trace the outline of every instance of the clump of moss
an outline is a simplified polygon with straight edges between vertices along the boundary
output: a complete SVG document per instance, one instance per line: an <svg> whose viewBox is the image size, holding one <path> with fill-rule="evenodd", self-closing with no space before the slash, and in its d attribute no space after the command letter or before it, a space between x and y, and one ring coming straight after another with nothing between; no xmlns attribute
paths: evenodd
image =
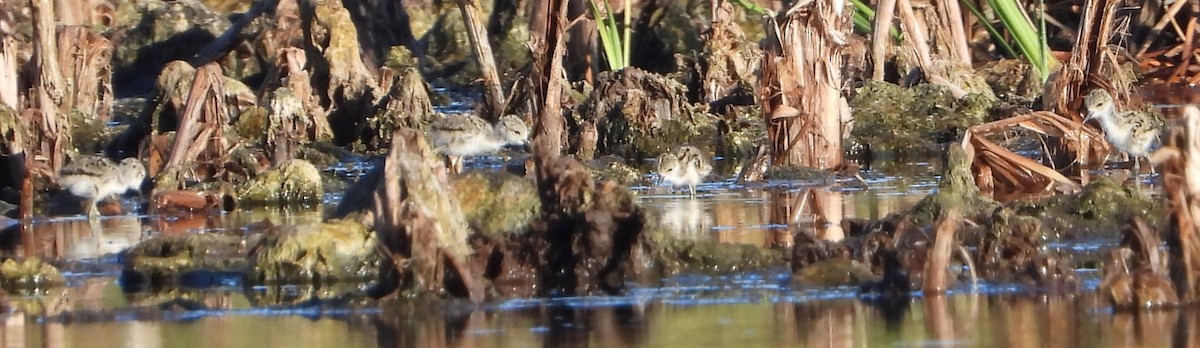
<svg viewBox="0 0 1200 348"><path fill-rule="evenodd" d="M124 267L122 276L123 286L132 287L171 285L179 284L184 274L195 271L202 271L218 273L242 273L249 267L249 263L245 257L248 246L253 244L249 237L230 234L207 233L182 236L160 236L146 240L122 252L122 256Z"/></svg>
<svg viewBox="0 0 1200 348"><path fill-rule="evenodd" d="M255 262L252 273L256 282L272 284L303 284L319 282L360 281L376 279L381 258L377 252L375 235L364 226L351 220L334 220L329 222L291 227L278 227L268 232L256 247L250 257Z"/></svg>
<svg viewBox="0 0 1200 348"><path fill-rule="evenodd" d="M455 195L469 224L482 233L494 236L515 234L526 231L531 221L541 214L541 204L533 180L501 172L470 172L458 178L452 183Z"/></svg>
<svg viewBox="0 0 1200 348"><path fill-rule="evenodd" d="M20 261L9 259L0 264L0 283L6 291L18 293L29 292L47 288L65 285L65 279L57 268L35 257L31 257Z"/></svg>
<svg viewBox="0 0 1200 348"><path fill-rule="evenodd" d="M611 180L619 183L623 185L630 185L641 181L643 176L641 171L627 164L619 157L611 156L603 156L590 162L589 168L591 171L593 180L599 182L607 180Z"/></svg>
<svg viewBox="0 0 1200 348"><path fill-rule="evenodd" d="M1021 201L1013 203L1013 207L1019 214L1040 217L1048 230L1067 234L1059 237L1086 236L1119 236L1121 230L1133 216L1138 216L1155 228L1160 224L1162 214L1161 207L1157 206L1151 198L1136 188L1124 186L1120 183L1109 178L1100 178L1087 185L1079 194L1054 196L1040 201Z"/></svg>
<svg viewBox="0 0 1200 348"><path fill-rule="evenodd" d="M970 169L970 161L962 147L952 146L948 150L947 167L936 192L925 197L913 207L912 214L915 224L922 226L932 224L942 211L948 209L957 209L965 216L977 216L981 214L989 214L999 207L999 203L981 195Z"/></svg>
<svg viewBox="0 0 1200 348"><path fill-rule="evenodd" d="M961 139L967 128L985 122L994 99L982 94L969 94L961 99L954 98L946 88L940 85L926 84L905 88L890 83L870 81L860 88L850 103L855 121L855 126L851 133L850 142L864 145L878 151L933 150L939 144Z"/></svg>
<svg viewBox="0 0 1200 348"><path fill-rule="evenodd" d="M663 266L665 273L670 274L685 272L693 272L709 274L723 274L764 269L770 267L784 264L783 253L778 250L763 248L754 245L717 243L713 242L677 239L660 242Z"/></svg>
<svg viewBox="0 0 1200 348"><path fill-rule="evenodd" d="M271 170L253 179L242 186L239 190L239 200L247 204L320 204L324 198L324 190L320 171L308 161L294 159L283 163L277 168Z"/></svg>
<svg viewBox="0 0 1200 348"><path fill-rule="evenodd" d="M865 283L878 281L883 277L873 274L868 265L854 260L843 258L831 258L807 265L793 276L793 281L802 285L823 288L842 286L858 286Z"/></svg>

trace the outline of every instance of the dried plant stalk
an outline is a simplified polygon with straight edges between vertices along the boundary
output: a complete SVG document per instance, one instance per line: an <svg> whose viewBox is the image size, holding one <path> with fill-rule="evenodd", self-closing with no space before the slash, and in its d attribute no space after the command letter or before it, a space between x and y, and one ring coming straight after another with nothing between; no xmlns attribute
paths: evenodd
<svg viewBox="0 0 1200 348"><path fill-rule="evenodd" d="M459 205L453 195L443 194L450 189L445 167L434 160L435 156L421 132L407 128L398 128L392 137L392 145L385 163L383 178L378 182L374 193L375 205L375 228L383 245L387 248L397 265L410 262L416 277L415 284L424 291L441 294L446 288L443 266L449 266L467 291L467 296L477 302L483 299L483 287L463 262L470 252L466 243L468 227ZM397 269L407 269L400 265Z"/></svg>
<svg viewBox="0 0 1200 348"><path fill-rule="evenodd" d="M278 50L275 62L269 71L258 95L265 95L278 88L287 88L299 99L303 107L303 113L309 124L306 135L310 140L326 140L332 138L332 131L324 109L320 104L320 100L311 83L310 75L305 69L308 61L303 49L292 47L287 47Z"/></svg>
<svg viewBox="0 0 1200 348"><path fill-rule="evenodd" d="M541 5L531 16L531 37L530 47L533 52L533 65L531 77L534 98L532 104L537 118L534 130L534 151L540 166L561 155L563 148L565 121L562 114L561 103L563 89L567 82L563 80L564 73L563 58L565 53L564 34L566 27L567 0L552 0Z"/></svg>
<svg viewBox="0 0 1200 348"><path fill-rule="evenodd" d="M488 37L487 29L482 21L479 8L475 0L458 0L457 3L463 15L467 28L467 32L477 64L479 64L484 91L484 109L481 114L491 121L498 120L506 107L506 100L504 96L496 66L495 59Z"/></svg>
<svg viewBox="0 0 1200 348"><path fill-rule="evenodd" d="M16 40L7 36L5 36L0 39L0 103L13 110L20 110L18 97L19 93L17 74L17 54L18 48Z"/></svg>
<svg viewBox="0 0 1200 348"><path fill-rule="evenodd" d="M896 0L880 0L876 14L872 35L872 79L876 81L881 81L884 79L886 55L891 39L890 35L896 7Z"/></svg>
<svg viewBox="0 0 1200 348"><path fill-rule="evenodd" d="M1076 43L1066 64L1048 79L1043 94L1045 109L1060 115L1065 115L1074 120L1082 120L1083 116L1077 112L1082 104L1082 97L1088 77L1100 80L1108 80L1101 74L1100 65L1102 51L1108 44L1108 39L1112 34L1114 16L1119 0L1085 0Z"/></svg>
<svg viewBox="0 0 1200 348"><path fill-rule="evenodd" d="M1059 187L1071 191L1081 189L1080 185L1057 171L1038 162L1015 153L987 139L987 135L999 133L1019 128L1056 139L1075 148L1086 157L1089 153L1102 156L1108 152L1107 142L1102 141L1102 135L1079 122L1048 112L1040 111L971 127L964 138L962 145L968 156L974 159L972 169L976 177L976 184L987 191L988 187L1006 193L1043 192Z"/></svg>
<svg viewBox="0 0 1200 348"><path fill-rule="evenodd" d="M63 108L73 108L87 117L104 122L111 119L112 107L114 99L111 78L111 58L113 47L109 40L82 26L72 26L59 29L57 44L63 81L70 82L65 84L61 104Z"/></svg>
<svg viewBox="0 0 1200 348"><path fill-rule="evenodd" d="M938 222L933 246L929 251L929 255L925 264L923 290L926 294L946 292L947 287L947 272L952 252L955 244L955 234L961 219L960 213L955 209L949 209L944 211Z"/></svg>
<svg viewBox="0 0 1200 348"><path fill-rule="evenodd" d="M170 191L156 192L153 197L150 211L154 214L166 213L171 211L190 212L230 210L225 204L232 201L232 197L221 193L208 192L189 190L168 190Z"/></svg>
<svg viewBox="0 0 1200 348"><path fill-rule="evenodd" d="M1167 146L1154 153L1150 160L1160 168L1163 178L1163 189L1168 203L1169 215L1166 236L1171 256L1171 278L1182 302L1195 303L1200 297L1200 221L1196 221L1200 213L1200 110L1195 106L1186 106L1182 119L1182 127L1176 127L1167 140Z"/></svg>
<svg viewBox="0 0 1200 348"><path fill-rule="evenodd" d="M69 136L69 120L66 113L62 113L60 109L63 93L63 85L62 74L58 63L56 26L53 3L49 0L30 0L35 25L34 36L34 53L36 62L33 105L39 111L32 123L37 125L35 135L37 146L33 154L36 161L46 161L51 173L57 173L65 162L64 151L70 143Z"/></svg>
<svg viewBox="0 0 1200 348"><path fill-rule="evenodd" d="M168 168L177 168L183 163L196 160L212 160L220 158L219 163L224 163L223 157L228 146L223 135L223 130L229 119L229 113L224 100L225 93L222 82L224 81L220 66L215 63L209 63L196 70L181 117L174 144L166 166ZM209 156L200 156L208 150Z"/></svg>

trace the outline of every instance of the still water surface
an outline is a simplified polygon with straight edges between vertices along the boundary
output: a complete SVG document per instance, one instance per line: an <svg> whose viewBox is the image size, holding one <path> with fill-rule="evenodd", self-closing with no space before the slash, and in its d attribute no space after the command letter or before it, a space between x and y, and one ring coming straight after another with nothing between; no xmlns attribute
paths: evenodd
<svg viewBox="0 0 1200 348"><path fill-rule="evenodd" d="M1200 311L1160 311L1138 315L1113 314L1092 291L1074 295L1041 294L1037 290L1002 284L957 287L950 295L879 304L856 296L853 288L805 289L792 287L784 269L719 277L681 275L653 284L638 284L626 296L546 299L516 299L476 306L460 303L422 304L387 302L365 307L303 304L313 293L303 288L224 288L127 295L117 284L120 266L114 254L150 236L239 228L268 217L275 223L299 224L319 222L319 212L255 211L184 221L142 216L107 217L95 233L87 220L76 218L55 219L36 223L32 239L4 241L9 255L35 254L63 260L71 286L36 296L9 296L14 308L0 326L0 341L7 347L577 347L708 347L769 346L876 347L973 346L994 347L1053 347L1200 346ZM782 244L779 237L791 228L804 227L805 188L786 184L748 189L722 181L702 185L700 198L692 199L655 187L639 187L640 202L666 230L680 237L769 247ZM935 177L901 180L864 172L863 181L843 182L830 191L847 217L876 218L908 208L934 188ZM1096 241L1057 243L1059 249L1095 251ZM1098 276L1094 271L1081 270L1087 289L1093 289Z"/></svg>

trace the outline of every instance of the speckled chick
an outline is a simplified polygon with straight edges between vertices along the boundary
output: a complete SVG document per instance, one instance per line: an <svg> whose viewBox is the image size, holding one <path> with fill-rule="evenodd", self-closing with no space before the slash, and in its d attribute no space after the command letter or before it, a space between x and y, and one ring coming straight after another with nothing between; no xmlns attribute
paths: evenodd
<svg viewBox="0 0 1200 348"><path fill-rule="evenodd" d="M668 151L658 157L658 173L662 179L673 186L688 186L691 196L695 196L695 187L701 183L712 171L711 161L701 150L692 146L682 146L672 151Z"/></svg>
<svg viewBox="0 0 1200 348"><path fill-rule="evenodd" d="M146 170L142 163L135 158L127 158L116 164L107 158L96 156L84 156L74 160L62 168L59 173L58 184L65 190L87 202L89 216L98 216L97 202L112 196L121 194L131 189L137 189L146 178Z"/></svg>
<svg viewBox="0 0 1200 348"><path fill-rule="evenodd" d="M448 156L450 160L452 172L457 173L462 170L462 158L468 156L474 156L492 153L507 145L523 145L527 143L530 132L528 126L518 117L514 115L504 116L494 125L475 115L465 114L449 114L433 122L430 126L429 134L437 151Z"/></svg>
<svg viewBox="0 0 1200 348"><path fill-rule="evenodd" d="M1095 119L1099 123L1107 141L1119 150L1134 158L1135 172L1140 171L1140 158L1147 156L1158 138L1159 132L1154 115L1141 111L1119 111L1111 94L1103 89L1094 89L1085 96L1084 104L1088 111L1085 121Z"/></svg>

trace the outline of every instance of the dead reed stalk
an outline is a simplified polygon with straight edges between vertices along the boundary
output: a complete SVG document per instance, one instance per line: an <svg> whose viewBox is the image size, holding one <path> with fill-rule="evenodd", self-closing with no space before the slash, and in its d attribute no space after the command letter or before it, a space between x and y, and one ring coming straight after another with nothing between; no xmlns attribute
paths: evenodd
<svg viewBox="0 0 1200 348"><path fill-rule="evenodd" d="M872 61L872 80L879 81L883 81L885 71L884 69L889 45L892 39L890 35L896 7L896 0L880 0L876 12L875 22L873 26L871 55Z"/></svg>
<svg viewBox="0 0 1200 348"><path fill-rule="evenodd" d="M1171 256L1171 278L1182 302L1193 303L1200 299L1200 219L1200 149L1200 110L1195 106L1186 106L1182 118L1182 127L1176 127L1166 140L1167 145L1152 155L1151 162L1158 166L1163 176L1163 191L1168 203L1169 215L1166 236Z"/></svg>
<svg viewBox="0 0 1200 348"><path fill-rule="evenodd" d="M60 105L67 110L74 109L90 119L105 122L111 119L114 99L112 84L111 56L114 48L108 39L83 26L70 26L59 29L57 38L59 65L62 69L63 89L63 98Z"/></svg>
<svg viewBox="0 0 1200 348"><path fill-rule="evenodd" d="M1112 34L1115 12L1120 0L1085 0L1077 36L1078 40L1073 47L1071 55L1066 64L1048 79L1043 95L1044 109L1060 115L1065 115L1074 120L1082 120L1083 116L1078 113L1082 104L1083 95L1089 78L1097 80L1109 80L1102 73L1103 54L1106 50L1109 38Z"/></svg>
<svg viewBox="0 0 1200 348"><path fill-rule="evenodd" d="M567 0L552 0L540 5L530 17L531 36L529 46L533 54L533 66L530 78L533 96L531 105L537 118L534 130L534 152L540 168L562 154L565 122L562 112L561 103L563 88L567 85L563 78L564 74L563 57L565 53L564 34L566 27Z"/></svg>
<svg viewBox="0 0 1200 348"><path fill-rule="evenodd" d="M453 288L464 288L466 297L478 302L483 300L483 286L464 262L470 251L467 246L468 227L462 212L453 195L443 194L450 189L445 167L435 160L436 156L425 141L423 132L408 128L397 128L385 163L383 177L376 185L374 192L374 209L375 227L381 243L388 251L397 270L405 274L411 273L410 285L429 293L444 293Z"/></svg>
<svg viewBox="0 0 1200 348"><path fill-rule="evenodd" d="M1057 170L1032 159L1019 155L988 139L988 135L996 135L1013 130L1032 132L1068 144L1085 158L1089 156L1103 156L1108 150L1107 144L1102 139L1101 134L1079 122L1046 111L1040 111L1005 119L971 127L964 138L962 145L969 158L973 159L972 169L977 184L983 191L1001 193L1026 193L1047 192L1057 190L1074 191L1082 188L1080 184L1063 175Z"/></svg>
<svg viewBox="0 0 1200 348"><path fill-rule="evenodd" d="M954 246L956 242L955 237L956 231L961 221L961 214L955 209L951 208L944 211L936 225L936 230L933 247L929 249L929 255L926 259L922 291L926 294L943 293L947 288L947 276L951 254L955 250Z"/></svg>
<svg viewBox="0 0 1200 348"><path fill-rule="evenodd" d="M479 7L475 0L456 0L462 13L467 29L468 38L471 44L475 59L480 69L484 92L484 109L481 113L487 119L494 122L500 118L506 107L506 99L503 92L486 26L482 21Z"/></svg>
<svg viewBox="0 0 1200 348"><path fill-rule="evenodd" d="M19 91L17 70L18 64L17 57L18 49L16 40L8 36L0 37L0 103L13 110L20 110L19 99Z"/></svg>
<svg viewBox="0 0 1200 348"><path fill-rule="evenodd" d="M59 66L55 13L52 0L29 0L34 20L34 56L36 61L33 105L38 111L31 123L37 125L34 139L38 142L33 155L37 161L47 161L48 167L52 173L57 173L65 163L64 155L70 143L69 136L69 118L60 109L64 91L62 74Z"/></svg>
<svg viewBox="0 0 1200 348"><path fill-rule="evenodd" d="M184 163L200 160L211 160L223 157L228 146L223 134L224 127L229 121L229 113L224 99L225 93L223 86L224 77L219 66L215 63L209 63L195 70L195 74L180 118L179 125L166 168L177 168ZM208 156L200 156L208 150ZM219 163L225 163L222 159Z"/></svg>

